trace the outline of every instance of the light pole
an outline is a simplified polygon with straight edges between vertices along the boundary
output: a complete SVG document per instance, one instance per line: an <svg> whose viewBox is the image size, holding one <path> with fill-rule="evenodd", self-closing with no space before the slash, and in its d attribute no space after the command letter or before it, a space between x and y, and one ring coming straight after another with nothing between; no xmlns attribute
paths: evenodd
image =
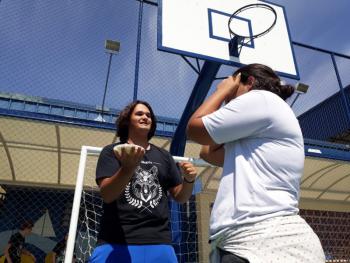
<svg viewBox="0 0 350 263"><path fill-rule="evenodd" d="M106 78L104 91L102 103L101 114L101 119L99 119L103 122L105 121L103 118L104 113L105 109L104 104L105 106L105 101L108 85L110 71L112 59L112 56L118 53L120 49L120 42L111 40L105 40L105 52L108 53L109 53L109 60L107 74Z"/></svg>
<svg viewBox="0 0 350 263"><path fill-rule="evenodd" d="M296 89L297 94L295 98L291 104L290 107L292 108L294 104L301 94L303 94L307 93L309 86L309 85L301 83L297 83L295 87Z"/></svg>

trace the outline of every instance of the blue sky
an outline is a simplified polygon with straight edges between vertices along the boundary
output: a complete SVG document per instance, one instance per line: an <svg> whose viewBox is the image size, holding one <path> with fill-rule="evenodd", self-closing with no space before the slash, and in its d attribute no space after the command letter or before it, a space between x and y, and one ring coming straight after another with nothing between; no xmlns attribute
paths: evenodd
<svg viewBox="0 0 350 263"><path fill-rule="evenodd" d="M271 0L269 1L284 6L287 13L289 23L292 37L294 41L308 44L317 47L344 54L350 56L350 28L349 30L350 20L349 14L350 6L350 1L346 0Z"/></svg>
<svg viewBox="0 0 350 263"><path fill-rule="evenodd" d="M19 0L0 0L0 90L4 92L17 93L92 105L101 105L107 73L108 55L104 51L104 39L113 39L121 42L121 49L119 54L113 57L106 101L106 107L121 108L132 100L135 76L135 70L137 39L138 11L139 2L135 0L78 0L74 1L34 0L25 1ZM140 54L140 70L138 76L138 97L148 101L152 104L157 115L176 118L180 117L197 77L193 70L188 66L180 56L163 52L157 50L157 6L145 4L144 8ZM339 53L350 55L350 36L348 27L350 19L347 13L350 8L350 0L272 0L271 2L284 6L287 14L292 40ZM293 109L298 115L340 90L329 56L297 47L295 51L302 82L309 83L313 87L308 95L299 98ZM344 87L349 84L350 60L337 58ZM220 71L220 76L224 76L233 71L231 67L223 66ZM296 80L289 80L293 85Z"/></svg>

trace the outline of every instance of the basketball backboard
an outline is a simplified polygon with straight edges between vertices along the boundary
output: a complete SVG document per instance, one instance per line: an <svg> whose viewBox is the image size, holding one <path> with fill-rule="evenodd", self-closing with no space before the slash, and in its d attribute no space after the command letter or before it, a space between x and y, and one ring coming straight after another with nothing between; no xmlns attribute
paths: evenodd
<svg viewBox="0 0 350 263"><path fill-rule="evenodd" d="M299 79L299 75L295 59L286 16L284 7L264 1L250 0L159 0L158 27L158 49L164 51L201 59L214 61L235 66L240 66L255 63L261 63L269 66L282 76ZM260 4L271 6L276 14L265 8L252 8L240 13L233 17L231 24L240 35L251 36L270 26L274 22L274 18L277 17L275 24L269 32L258 38L252 39L250 43L244 44L238 57L230 56L228 44L231 39L228 24L231 15L237 10L249 4Z"/></svg>

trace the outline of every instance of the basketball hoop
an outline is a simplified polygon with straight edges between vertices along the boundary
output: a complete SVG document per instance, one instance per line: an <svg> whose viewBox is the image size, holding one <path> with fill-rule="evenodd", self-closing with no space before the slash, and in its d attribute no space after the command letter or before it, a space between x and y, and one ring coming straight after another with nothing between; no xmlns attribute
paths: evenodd
<svg viewBox="0 0 350 263"><path fill-rule="evenodd" d="M243 45L252 42L252 40L262 36L270 32L275 25L277 20L277 14L274 8L266 4L262 4L258 3L259 4L250 4L242 7L235 11L230 17L228 23L228 27L231 39L229 43L229 50L230 56L237 57L239 57L241 50ZM267 9L273 16L273 20L271 24L266 26L266 27L253 34L253 33L249 35L248 34L244 35L234 31L236 29L232 29L231 24L233 20L237 18L237 15L247 10L254 8L260 8Z"/></svg>

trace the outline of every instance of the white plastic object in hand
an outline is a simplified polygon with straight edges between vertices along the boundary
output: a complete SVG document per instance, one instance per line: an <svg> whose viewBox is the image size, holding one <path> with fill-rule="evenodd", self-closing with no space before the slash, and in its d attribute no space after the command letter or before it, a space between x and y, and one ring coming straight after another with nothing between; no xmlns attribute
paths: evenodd
<svg viewBox="0 0 350 263"><path fill-rule="evenodd" d="M124 151L128 154L130 154L133 147L135 147L137 151L137 148L142 148L143 150L143 147L138 145L133 144L129 144L125 143L127 144L121 144L114 146L113 151L119 154L120 156L122 153L122 149L124 149Z"/></svg>
<svg viewBox="0 0 350 263"><path fill-rule="evenodd" d="M189 162L193 163L194 166L201 167L214 167L214 166L207 162L201 159L189 157L175 156L173 156L174 161L177 162Z"/></svg>

